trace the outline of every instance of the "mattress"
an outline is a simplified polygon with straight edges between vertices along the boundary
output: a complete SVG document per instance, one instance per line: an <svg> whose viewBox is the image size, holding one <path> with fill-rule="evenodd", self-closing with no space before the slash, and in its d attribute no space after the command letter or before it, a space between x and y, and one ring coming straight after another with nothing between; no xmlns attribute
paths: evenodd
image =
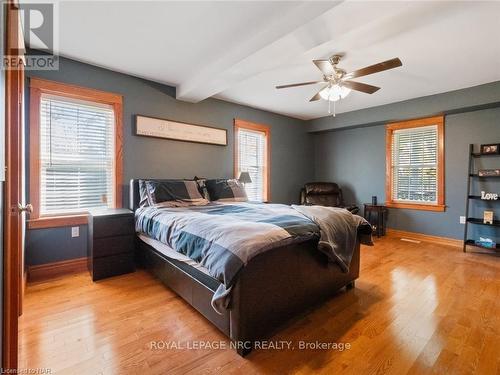
<svg viewBox="0 0 500 375"><path fill-rule="evenodd" d="M176 266L203 284L213 291L217 289L221 283L210 275L208 270L198 263L186 256L174 250L167 245L148 236L142 233L137 233L139 239L151 247Z"/></svg>

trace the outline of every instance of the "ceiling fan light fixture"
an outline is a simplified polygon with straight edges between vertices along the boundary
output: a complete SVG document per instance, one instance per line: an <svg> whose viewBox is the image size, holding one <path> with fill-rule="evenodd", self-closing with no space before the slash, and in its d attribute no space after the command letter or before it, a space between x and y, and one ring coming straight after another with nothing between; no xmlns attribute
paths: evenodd
<svg viewBox="0 0 500 375"><path fill-rule="evenodd" d="M337 100L343 99L348 96L351 91L349 88L335 84L331 86L329 86L320 91L319 94L320 95L322 99L329 101L339 101Z"/></svg>

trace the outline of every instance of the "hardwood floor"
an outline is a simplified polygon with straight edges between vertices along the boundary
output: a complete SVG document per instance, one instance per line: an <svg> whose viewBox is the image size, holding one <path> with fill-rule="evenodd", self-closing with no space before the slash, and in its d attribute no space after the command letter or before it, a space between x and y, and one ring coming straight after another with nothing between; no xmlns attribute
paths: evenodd
<svg viewBox="0 0 500 375"><path fill-rule="evenodd" d="M500 374L500 258L486 255L464 254L457 248L425 243L416 244L402 241L392 236L377 240L376 247L362 247L361 276L353 290L340 292L334 299L290 323L271 340L291 341L296 350L255 350L247 358L241 358L232 349L154 349L152 341L175 342L184 346L205 340L212 344L221 341L227 345L229 341L214 327L186 303L144 271L91 283L88 273L27 285L24 314L20 323L20 368L50 368L54 374L208 374L212 373L243 374L336 374ZM297 348L300 340L350 343L349 350L301 350Z"/></svg>

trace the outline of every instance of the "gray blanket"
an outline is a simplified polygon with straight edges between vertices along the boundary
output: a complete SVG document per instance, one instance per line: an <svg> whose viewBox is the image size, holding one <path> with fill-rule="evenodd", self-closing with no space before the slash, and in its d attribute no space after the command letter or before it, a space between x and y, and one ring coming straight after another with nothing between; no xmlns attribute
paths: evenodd
<svg viewBox="0 0 500 375"><path fill-rule="evenodd" d="M370 225L365 219L346 210L341 208L317 206L304 206L292 205L292 208L301 213L320 227L320 240L318 245L318 249L328 256L329 260L338 264L345 273L349 272L349 268L358 236L361 243L368 245L373 245L371 236L372 230Z"/></svg>
<svg viewBox="0 0 500 375"><path fill-rule="evenodd" d="M187 256L205 267L211 276L222 282L213 297L212 304L215 310L221 314L228 306L232 287L235 283L241 269L255 256L274 248L321 237L320 250L325 252L331 260L338 263L344 271L348 269L355 243L359 225L364 223L362 219L343 209L332 209L315 206L289 206L278 204L256 204L244 202L234 202L223 204L212 203L202 206L179 207L173 208L160 205L139 208L136 212L136 231L166 244L174 250Z"/></svg>

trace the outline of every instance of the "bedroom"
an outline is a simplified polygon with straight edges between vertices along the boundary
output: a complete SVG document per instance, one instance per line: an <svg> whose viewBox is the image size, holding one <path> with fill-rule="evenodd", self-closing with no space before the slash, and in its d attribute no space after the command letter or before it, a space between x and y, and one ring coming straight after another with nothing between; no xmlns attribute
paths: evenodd
<svg viewBox="0 0 500 375"><path fill-rule="evenodd" d="M460 373L497 374L500 369L498 351L500 324L499 202L500 134L500 49L497 26L500 15L499 2L317 2L180 2L23 1L2 4L2 102L1 161L5 166L2 187L2 368L62 374L137 373L375 373Z"/></svg>

